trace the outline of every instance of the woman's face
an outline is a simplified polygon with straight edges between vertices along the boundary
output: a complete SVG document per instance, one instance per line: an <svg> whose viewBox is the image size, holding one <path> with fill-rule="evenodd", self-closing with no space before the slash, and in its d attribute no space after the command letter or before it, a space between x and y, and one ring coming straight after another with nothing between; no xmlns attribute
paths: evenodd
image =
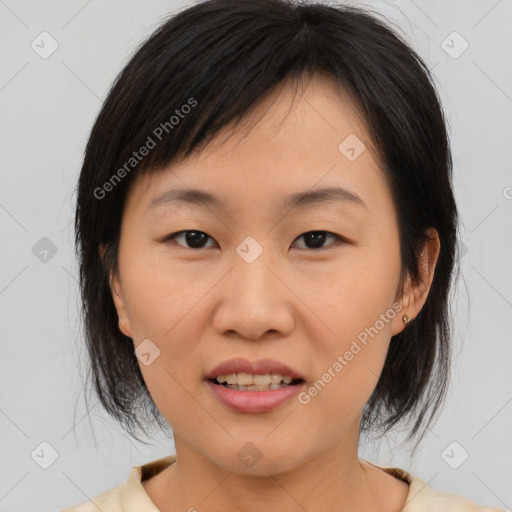
<svg viewBox="0 0 512 512"><path fill-rule="evenodd" d="M204 152L151 176L136 179L130 190L123 215L119 253L119 273L111 282L122 331L133 339L142 374L155 403L173 429L178 452L182 447L228 471L257 474L293 469L321 454L356 449L361 412L375 387L383 366L391 336L403 330L402 315L412 313L396 301L401 267L396 211L383 172L371 153L369 135L350 104L329 79L317 76L299 95L290 112L293 90L285 86L257 109L250 131L238 132L219 146L220 135ZM236 365L219 373L292 374L301 375L304 383L268 391L231 390L208 381L217 365L235 358L247 359L249 366ZM196 189L213 196L214 200L185 201L161 194L178 191L189 194ZM314 194L326 188L346 189L349 193ZM286 369L258 363L265 359L282 364ZM293 195L308 193L304 201L294 204ZM256 383L266 382L266 377L257 377Z"/></svg>

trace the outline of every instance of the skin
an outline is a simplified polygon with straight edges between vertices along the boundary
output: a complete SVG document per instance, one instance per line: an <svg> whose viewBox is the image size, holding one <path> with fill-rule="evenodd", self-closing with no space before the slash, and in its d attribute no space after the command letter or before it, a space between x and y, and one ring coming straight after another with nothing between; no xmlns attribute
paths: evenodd
<svg viewBox="0 0 512 512"><path fill-rule="evenodd" d="M414 319L427 298L440 248L438 237L426 244L420 260L423 283L414 287L407 279L404 296L399 296L400 262L398 223L391 194L366 128L352 102L329 77L318 75L301 87L293 105L294 91L288 84L276 89L247 119L246 129L222 130L204 150L173 166L133 181L122 218L118 273L111 275L111 288L122 332L133 339L135 348L148 337L161 353L148 367L138 362L151 396L174 431L177 462L142 484L151 499L161 511L183 511L193 507L200 511L243 510L247 512L266 510L295 511L399 511L404 506L409 485L358 458L358 434L362 411L377 383L392 336L406 328L402 320L403 313ZM307 406L293 398L269 413L236 413L219 402L204 381L205 374L222 361L239 356L252 360L266 357L276 359L301 372L309 383L316 382L359 335L395 304L402 308ZM278 208L285 195L336 184L357 193L367 206L335 202L284 211ZM146 210L153 196L176 187L200 188L222 197L221 208L175 203ZM355 161L349 161L337 147L350 134L355 134L367 147ZM264 252L250 265L235 250L248 235L262 246ZM200 231L208 235L201 248L189 248L183 235L164 242L165 236L184 230ZM236 453L249 441L261 452L261 459L250 469L240 462ZM317 249L301 236L311 230L338 234L344 242L330 236Z"/></svg>

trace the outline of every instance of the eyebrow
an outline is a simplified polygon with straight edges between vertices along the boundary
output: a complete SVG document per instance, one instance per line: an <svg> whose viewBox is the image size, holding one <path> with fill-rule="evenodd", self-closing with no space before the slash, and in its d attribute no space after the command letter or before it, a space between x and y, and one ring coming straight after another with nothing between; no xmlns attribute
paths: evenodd
<svg viewBox="0 0 512 512"><path fill-rule="evenodd" d="M350 203L367 208L367 206L359 195L354 192L338 186L333 186L324 188L294 193L286 197L281 206L282 210L287 210L297 207L302 208L310 206L337 202ZM146 210L149 211L161 206L168 205L177 202L181 202L203 206L209 205L213 207L219 208L226 203L218 197L208 192L197 189L173 189L153 197L150 202Z"/></svg>

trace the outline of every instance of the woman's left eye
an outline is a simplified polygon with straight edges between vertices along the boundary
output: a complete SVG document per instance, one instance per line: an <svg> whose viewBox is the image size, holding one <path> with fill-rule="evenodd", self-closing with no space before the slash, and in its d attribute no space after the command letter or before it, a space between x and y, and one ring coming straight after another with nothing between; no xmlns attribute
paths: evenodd
<svg viewBox="0 0 512 512"><path fill-rule="evenodd" d="M304 248L309 249L322 249L325 247L321 247L329 236L335 239L335 241L343 241L339 235L325 231L310 231L299 236L296 240L303 238L307 247ZM326 247L334 245L333 243Z"/></svg>

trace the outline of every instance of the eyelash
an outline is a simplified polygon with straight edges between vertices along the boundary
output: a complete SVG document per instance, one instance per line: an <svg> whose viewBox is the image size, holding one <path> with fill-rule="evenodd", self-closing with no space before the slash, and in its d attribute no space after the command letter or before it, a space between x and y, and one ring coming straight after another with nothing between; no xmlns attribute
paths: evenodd
<svg viewBox="0 0 512 512"><path fill-rule="evenodd" d="M308 250L317 252L323 250L327 250L333 247L345 242L345 240L340 236L334 233L328 231L322 230L313 230L304 233L300 235L295 239L297 240L305 235L311 234L316 233L314 234L320 233L330 235L336 239L335 243L329 245L325 247L314 249L305 248L300 250ZM184 230L171 234L164 238L163 242L167 242L174 241L174 239L180 235L183 235L187 233L197 233L206 235L209 239L214 240L210 236L205 233L201 231L195 230ZM205 247L198 248L194 248L185 246L178 244L182 247L187 249L196 250L204 249Z"/></svg>

